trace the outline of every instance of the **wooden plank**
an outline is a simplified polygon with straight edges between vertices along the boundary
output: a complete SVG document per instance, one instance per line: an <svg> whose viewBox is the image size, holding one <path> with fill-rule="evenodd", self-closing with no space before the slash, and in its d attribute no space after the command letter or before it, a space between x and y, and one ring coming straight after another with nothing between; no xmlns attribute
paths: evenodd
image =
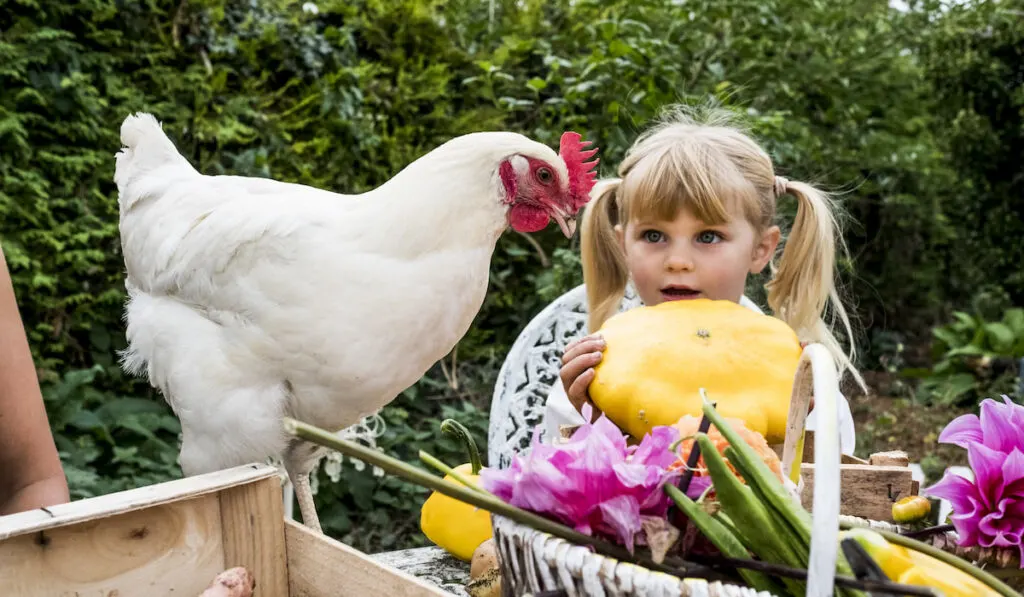
<svg viewBox="0 0 1024 597"><path fill-rule="evenodd" d="M265 478L278 476L277 468L262 464L252 464L125 491L11 515L0 517L0 541L15 536L92 520L110 515L134 511L169 502L207 494Z"/></svg>
<svg viewBox="0 0 1024 597"><path fill-rule="evenodd" d="M908 454L904 451L890 451L871 454L869 458L869 464L877 466L901 466L905 467L909 466L909 459Z"/></svg>
<svg viewBox="0 0 1024 597"><path fill-rule="evenodd" d="M69 525L20 534L0 543L0 593L22 597L78 596L83 597L150 597L158 595L181 595L187 597L199 595L218 573L224 571L220 522L220 504L217 495L205 495L182 501L155 505L148 508L100 518L92 517Z"/></svg>
<svg viewBox="0 0 1024 597"><path fill-rule="evenodd" d="M805 431L805 442L803 448L803 453L801 462L804 464L813 463L815 458L814 447L815 433L812 429ZM857 457L853 455L841 454L841 464L869 464L869 461Z"/></svg>
<svg viewBox="0 0 1024 597"><path fill-rule="evenodd" d="M286 547L283 520L284 516L280 480L275 476L223 490L220 494L220 513L225 569L244 565L256 578L254 597L288 596L288 577Z"/></svg>
<svg viewBox="0 0 1024 597"><path fill-rule="evenodd" d="M815 455L814 450L815 434L814 430L805 430L804 438L803 451L801 462L804 463L814 463Z"/></svg>
<svg viewBox="0 0 1024 597"><path fill-rule="evenodd" d="M382 565L356 549L328 537L314 533L307 528L291 520L285 520L290 597L362 597L372 595L391 597L407 597L418 596L451 597L448 593L404 572Z"/></svg>
<svg viewBox="0 0 1024 597"><path fill-rule="evenodd" d="M913 494L913 482L911 469L904 467L877 466L856 464L842 464L840 474L841 479L840 514L891 522L891 507L894 502L903 497ZM805 508L810 510L813 502L814 465L805 463L801 467L804 485L801 500Z"/></svg>

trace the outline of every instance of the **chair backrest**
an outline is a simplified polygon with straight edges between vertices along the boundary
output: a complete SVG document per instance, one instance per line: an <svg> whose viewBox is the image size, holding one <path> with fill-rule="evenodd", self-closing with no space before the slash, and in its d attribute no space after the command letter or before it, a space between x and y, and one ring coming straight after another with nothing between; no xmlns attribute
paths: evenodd
<svg viewBox="0 0 1024 597"><path fill-rule="evenodd" d="M536 428L540 428L543 441L544 430L543 419L547 397L552 385L559 381L560 360L567 343L588 333L587 319L588 313L585 285L580 285L559 297L533 318L520 334L510 350L499 372L492 399L488 437L488 466L502 468L509 466L513 454L528 448ZM618 309L622 311L640 305L640 299L630 286Z"/></svg>

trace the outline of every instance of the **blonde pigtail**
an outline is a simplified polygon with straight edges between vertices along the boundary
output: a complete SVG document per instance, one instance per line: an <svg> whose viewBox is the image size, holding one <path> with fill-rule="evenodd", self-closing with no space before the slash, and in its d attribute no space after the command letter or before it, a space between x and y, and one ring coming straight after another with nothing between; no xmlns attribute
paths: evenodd
<svg viewBox="0 0 1024 597"><path fill-rule="evenodd" d="M806 183L786 180L780 177L776 179L775 195L786 193L794 196L798 203L797 214L773 278L766 286L769 305L774 314L793 328L802 341L821 343L832 353L838 364L840 373L849 372L861 388L866 391L865 382L854 366L856 355L851 323L840 298L836 284L836 267L837 253L846 250L840 236L835 206L829 195ZM837 323L842 326L849 344L849 350L845 352L832 331ZM822 317L827 311L829 322Z"/></svg>
<svg viewBox="0 0 1024 597"><path fill-rule="evenodd" d="M597 331L604 322L616 312L625 290L629 276L623 252L616 235L615 226L619 221L619 208L616 195L621 183L621 179L607 179L597 182L591 193L592 198L583 215L581 226L581 256L589 309L588 326L591 333Z"/></svg>

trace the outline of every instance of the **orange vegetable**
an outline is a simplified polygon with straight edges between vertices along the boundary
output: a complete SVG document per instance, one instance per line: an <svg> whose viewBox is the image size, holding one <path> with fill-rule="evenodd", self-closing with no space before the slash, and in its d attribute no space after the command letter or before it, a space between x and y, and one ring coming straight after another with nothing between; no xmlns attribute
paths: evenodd
<svg viewBox="0 0 1024 597"><path fill-rule="evenodd" d="M741 437L764 461L772 472L782 481L781 461L778 455L769 445L763 435L755 431L748 429L743 421L735 418L725 418ZM670 468L674 470L684 468L694 444L694 438L699 430L700 417L686 415L673 425L680 433L681 441L677 450L679 458ZM742 477L724 455L725 448L730 444L713 425L707 433L708 437L722 455L732 472L742 481ZM698 461L694 476L704 476L708 475L703 456Z"/></svg>

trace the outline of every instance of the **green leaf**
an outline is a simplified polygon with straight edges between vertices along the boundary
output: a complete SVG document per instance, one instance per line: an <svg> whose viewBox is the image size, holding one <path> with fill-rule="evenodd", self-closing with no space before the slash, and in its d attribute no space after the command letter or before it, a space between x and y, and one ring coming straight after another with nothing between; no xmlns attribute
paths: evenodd
<svg viewBox="0 0 1024 597"><path fill-rule="evenodd" d="M988 339L990 345L995 352L1001 354L1009 354L1014 344L1015 339L1015 335L1012 329L1006 324L995 322L985 324L985 329Z"/></svg>
<svg viewBox="0 0 1024 597"><path fill-rule="evenodd" d="M540 91L547 87L547 82L542 79L534 77L527 81L527 87L528 87L535 91Z"/></svg>
<svg viewBox="0 0 1024 597"><path fill-rule="evenodd" d="M1024 308L1011 308L1004 312L1003 322L1012 332L1014 336L1019 338L1024 337Z"/></svg>
<svg viewBox="0 0 1024 597"><path fill-rule="evenodd" d="M937 381L941 384L937 390L940 404L954 404L958 402L961 397L975 389L977 385L977 381L973 375L967 373L955 374Z"/></svg>

